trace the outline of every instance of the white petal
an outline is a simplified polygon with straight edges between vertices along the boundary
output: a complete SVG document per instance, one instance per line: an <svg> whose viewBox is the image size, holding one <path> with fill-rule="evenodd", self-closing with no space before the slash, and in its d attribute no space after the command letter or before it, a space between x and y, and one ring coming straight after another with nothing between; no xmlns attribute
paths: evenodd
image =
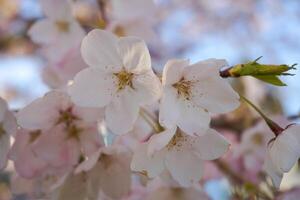
<svg viewBox="0 0 300 200"><path fill-rule="evenodd" d="M203 161L198 157L191 152L187 151L178 151L174 150L176 151L169 151L166 155L166 166L175 180L182 186L187 187L189 187L199 182L200 178L202 177L203 165Z"/></svg>
<svg viewBox="0 0 300 200"><path fill-rule="evenodd" d="M69 0L40 0L41 6L46 16L51 18L54 19L63 20L72 18L72 12L71 5Z"/></svg>
<svg viewBox="0 0 300 200"><path fill-rule="evenodd" d="M238 107L240 105L239 98L238 94L234 91L226 80L222 80L218 78L213 78L209 77L205 80L202 80L194 85L192 88L192 93L193 95L192 100L195 104L200 106L208 110L209 112L218 114L220 113L224 113L232 111Z"/></svg>
<svg viewBox="0 0 300 200"><path fill-rule="evenodd" d="M0 170L4 169L6 167L7 163L7 159L10 147L10 136L7 134L6 133L2 134L0 132Z"/></svg>
<svg viewBox="0 0 300 200"><path fill-rule="evenodd" d="M162 97L160 103L159 116L159 120L160 124L166 127L171 127L177 124L180 114L179 107L179 103L177 99L177 93L175 89L171 86L168 86L164 88Z"/></svg>
<svg viewBox="0 0 300 200"><path fill-rule="evenodd" d="M17 118L18 124L24 128L29 129L48 129L50 128L57 122L59 109L60 107L60 103L65 100L63 100L65 97L62 93L54 91L47 93L44 97L40 98L37 99L22 109L17 113Z"/></svg>
<svg viewBox="0 0 300 200"><path fill-rule="evenodd" d="M139 145L134 152L134 153L131 164L131 168L133 171L137 171L141 172L146 171L148 176L151 178L156 176L160 174L163 171L164 167L164 161L165 151L162 151L158 152L152 156L149 157L147 154L147 144L144 143Z"/></svg>
<svg viewBox="0 0 300 200"><path fill-rule="evenodd" d="M101 121L104 117L104 109L102 108L94 108L84 107L76 106L73 112L75 113L73 114L79 117L79 118L85 122L94 122Z"/></svg>
<svg viewBox="0 0 300 200"><path fill-rule="evenodd" d="M269 153L267 153L264 164L263 168L271 178L273 183L276 188L279 188L281 183L282 177L283 179L283 172L278 169L274 164L272 159L271 158Z"/></svg>
<svg viewBox="0 0 300 200"><path fill-rule="evenodd" d="M114 93L115 88L112 75L105 74L102 70L95 68L87 68L78 73L75 77L73 84L69 88L69 93L74 103L80 106L87 107L102 107L108 104L111 100Z"/></svg>
<svg viewBox="0 0 300 200"><path fill-rule="evenodd" d="M48 44L55 41L59 35L57 28L55 26L54 22L48 19L44 19L39 21L38 21L31 26L28 32L29 35L31 39L35 42L39 44Z"/></svg>
<svg viewBox="0 0 300 200"><path fill-rule="evenodd" d="M121 37L118 43L118 51L122 59L123 67L124 65L125 69L131 72L138 74L147 71L151 70L151 58L147 47L144 41L138 38L134 37Z"/></svg>
<svg viewBox="0 0 300 200"><path fill-rule="evenodd" d="M150 138L148 145L148 156L152 156L155 152L162 150L170 141L175 134L177 129L177 127L175 126L162 132L154 135Z"/></svg>
<svg viewBox="0 0 300 200"><path fill-rule="evenodd" d="M230 145L226 138L214 130L212 129L208 129L208 130L204 135L196 137L194 142L193 144L193 148L199 157L204 160L213 160L219 158L228 151Z"/></svg>
<svg viewBox="0 0 300 200"><path fill-rule="evenodd" d="M179 81L180 81L181 78L183 78L183 72L185 67L189 65L189 61L188 60L176 59L172 59L174 60L169 60L165 65L163 70L162 83L164 85L171 85Z"/></svg>
<svg viewBox="0 0 300 200"><path fill-rule="evenodd" d="M190 135L200 134L204 134L207 129L208 129L210 121L210 117L208 113L200 107L193 105L193 103L189 101L180 99L180 104L179 108L180 110L180 114L178 122L178 127L184 131L186 133Z"/></svg>
<svg viewBox="0 0 300 200"><path fill-rule="evenodd" d="M152 104L160 98L161 94L161 83L157 76L151 71L147 71L149 72L140 75L134 76L137 77L133 79L133 86L136 100L140 103L138 104L142 106L144 105L148 105Z"/></svg>
<svg viewBox="0 0 300 200"><path fill-rule="evenodd" d="M273 162L277 167L277 168L282 170L284 172L288 172L293 166L296 163L300 156L300 144L295 136L297 134L299 134L299 132L294 135L289 132L284 131L284 132L277 137L273 143L269 145L270 156Z"/></svg>
<svg viewBox="0 0 300 200"><path fill-rule="evenodd" d="M127 91L120 91L120 95L119 96L114 98L112 102L106 107L105 114L105 120L109 128L113 133L118 134L123 134L129 132L133 127L133 126L137 119L139 114L139 106L135 99L133 98L133 94L129 92L132 91L128 89Z"/></svg>
<svg viewBox="0 0 300 200"><path fill-rule="evenodd" d="M122 69L122 62L117 50L118 46L118 41L116 36L111 33L97 29L95 29L88 33L88 35L83 39L81 49L81 53L84 60L88 65L92 67L96 67L102 70L113 72L116 72Z"/></svg>
<svg viewBox="0 0 300 200"><path fill-rule="evenodd" d="M95 152L90 156L89 157L88 159L78 165L79 166L75 169L74 173L77 174L84 171L85 172L89 171L95 166L99 159L101 152L100 148L99 150Z"/></svg>
<svg viewBox="0 0 300 200"><path fill-rule="evenodd" d="M226 66L228 65L226 61L227 60L219 59L208 59L196 63L192 65L191 65L184 69L184 77L188 80L200 80L205 79L208 77L219 77L219 69L224 66Z"/></svg>

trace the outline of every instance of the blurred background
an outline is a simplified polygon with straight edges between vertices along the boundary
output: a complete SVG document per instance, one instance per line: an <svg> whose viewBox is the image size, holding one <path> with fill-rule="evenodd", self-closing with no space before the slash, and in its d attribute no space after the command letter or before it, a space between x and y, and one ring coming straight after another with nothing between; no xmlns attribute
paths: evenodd
<svg viewBox="0 0 300 200"><path fill-rule="evenodd" d="M188 58L192 63L207 58L224 58L231 65L250 61L262 56L261 63L276 64L289 64L300 63L300 0L294 0L171 0L155 0L155 8L140 13L140 21L120 22L131 28L133 34L144 38L148 44L153 60L153 66L159 73L167 60L171 58ZM27 34L28 29L37 20L44 17L38 0L0 0L0 96L9 101L11 108L17 109L27 104L37 97L41 96L51 88L43 80L41 73L48 63L40 54L39 47L31 41ZM237 89L244 91L247 97L267 110L275 110L287 116L297 115L300 110L300 69L293 71L295 75L281 78L289 86L283 87L273 87L252 78L243 78L233 81L233 85L237 85ZM86 31L96 27L101 27L101 6L97 0L75 0L74 14ZM225 182L212 182L206 185L207 191L214 191L216 185L227 187ZM226 189L220 189L219 193L213 195L226 196ZM108 15L112 14L111 7L107 5L105 9ZM113 30L117 33L117 27ZM218 196L214 199L222 199ZM139 30L144 30L143 34ZM146 31L150 27L150 31Z"/></svg>

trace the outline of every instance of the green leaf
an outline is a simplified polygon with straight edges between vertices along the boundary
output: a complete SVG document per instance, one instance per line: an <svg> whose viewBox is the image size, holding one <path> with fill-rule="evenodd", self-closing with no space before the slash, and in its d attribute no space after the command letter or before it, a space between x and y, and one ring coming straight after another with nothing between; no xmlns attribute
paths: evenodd
<svg viewBox="0 0 300 200"><path fill-rule="evenodd" d="M255 75L257 76L252 76L260 80L273 85L278 86L288 86L280 80L276 75Z"/></svg>

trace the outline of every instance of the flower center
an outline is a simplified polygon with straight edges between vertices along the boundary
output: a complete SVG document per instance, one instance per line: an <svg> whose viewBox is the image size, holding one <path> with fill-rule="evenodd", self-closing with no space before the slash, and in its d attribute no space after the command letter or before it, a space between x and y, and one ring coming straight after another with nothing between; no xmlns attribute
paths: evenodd
<svg viewBox="0 0 300 200"><path fill-rule="evenodd" d="M59 117L57 121L57 125L58 124L64 123L68 128L71 125L74 120L78 120L79 118L72 113L72 107L70 107L65 110L60 110L59 113Z"/></svg>
<svg viewBox="0 0 300 200"><path fill-rule="evenodd" d="M131 87L132 89L133 87L132 81L134 74L132 73L130 73L125 70L123 70L119 72L113 74L117 77L118 83L117 82L118 91L122 90L127 86Z"/></svg>
<svg viewBox="0 0 300 200"><path fill-rule="evenodd" d="M68 32L70 27L69 23L66 21L56 21L55 24L59 31L64 32Z"/></svg>
<svg viewBox="0 0 300 200"><path fill-rule="evenodd" d="M29 143L33 143L41 134L41 131L39 130L31 132L30 131L30 136Z"/></svg>
<svg viewBox="0 0 300 200"><path fill-rule="evenodd" d="M187 100L190 100L191 95L192 81L185 80L183 77L180 81L172 85L173 87L177 89L178 96L182 97Z"/></svg>
<svg viewBox="0 0 300 200"><path fill-rule="evenodd" d="M180 150L187 141L188 143L188 137L185 136L182 132L177 130L176 134L173 137L168 144L167 147L168 150L171 150L175 148L178 150Z"/></svg>
<svg viewBox="0 0 300 200"><path fill-rule="evenodd" d="M4 129L3 125L4 124L0 123L0 139L1 137L1 136L5 134L6 132Z"/></svg>
<svg viewBox="0 0 300 200"><path fill-rule="evenodd" d="M68 134L68 138L74 138L78 140L80 140L79 138L79 134L83 131L82 129L74 125L71 125L71 126L67 128Z"/></svg>

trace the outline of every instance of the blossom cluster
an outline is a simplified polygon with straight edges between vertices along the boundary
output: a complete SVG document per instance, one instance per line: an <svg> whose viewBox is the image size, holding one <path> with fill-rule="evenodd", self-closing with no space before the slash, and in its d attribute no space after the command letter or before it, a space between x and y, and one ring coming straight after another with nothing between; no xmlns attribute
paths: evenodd
<svg viewBox="0 0 300 200"><path fill-rule="evenodd" d="M228 65L226 60L213 58L193 63L185 59L171 59L165 64L161 75L153 70L150 53L146 44L142 39L132 36L119 36L108 30L94 29L86 33L72 14L70 1L40 0L46 17L35 23L28 32L32 40L41 45L42 52L50 65L44 71L45 81L54 89L16 112L10 111L5 101L0 98L0 168L5 169L8 160L12 161L17 174L17 181L32 184L34 189L29 192L33 199L47 194L53 199L175 199L177 193L182 195L182 199L209 199L200 188L202 178L206 178L206 164L224 156L230 149L230 140L209 125L214 116L231 112L240 107L240 95L235 92L226 79L221 78L219 74L220 69ZM237 152L230 155L232 160L242 158L247 170L254 173L265 171L272 179L275 187L279 187L284 173L290 171L300 156L300 126L293 124L282 128L268 124L274 132L268 129L267 125L261 123L244 133ZM129 15L130 21L137 16ZM10 141L13 137L12 146Z"/></svg>

